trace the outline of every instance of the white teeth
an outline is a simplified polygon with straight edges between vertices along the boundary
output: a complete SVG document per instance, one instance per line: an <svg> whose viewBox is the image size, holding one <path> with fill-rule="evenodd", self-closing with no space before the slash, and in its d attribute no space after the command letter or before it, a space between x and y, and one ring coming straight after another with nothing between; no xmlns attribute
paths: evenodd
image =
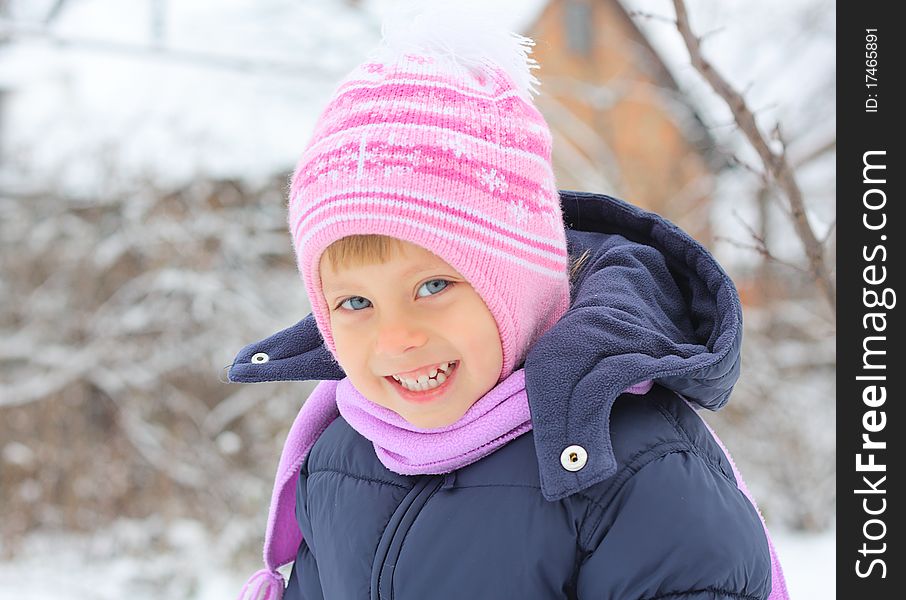
<svg viewBox="0 0 906 600"><path fill-rule="evenodd" d="M456 361L442 363L436 368L432 370L430 375L423 375L416 380L410 379L403 379L396 375L391 376L397 381L404 387L412 391L425 391L436 387L445 382L449 374L454 368Z"/></svg>

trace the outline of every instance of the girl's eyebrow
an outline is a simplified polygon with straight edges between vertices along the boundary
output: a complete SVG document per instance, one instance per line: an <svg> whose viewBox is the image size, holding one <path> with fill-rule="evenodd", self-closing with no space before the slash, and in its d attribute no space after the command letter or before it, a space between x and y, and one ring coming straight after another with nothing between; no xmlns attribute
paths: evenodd
<svg viewBox="0 0 906 600"><path fill-rule="evenodd" d="M433 265L427 266L423 264L421 265L417 265L413 268L403 273L402 272L402 277L410 277L416 274L427 272L431 271L431 272L444 270L446 268L442 265Z"/></svg>
<svg viewBox="0 0 906 600"><path fill-rule="evenodd" d="M438 264L434 265L429 265L422 263L400 274L401 278L408 278L414 275L432 272L446 271L448 268L443 265ZM342 295L345 291L344 290L356 288L358 286L349 283L341 278L335 286L327 287L322 280L322 284L325 292Z"/></svg>

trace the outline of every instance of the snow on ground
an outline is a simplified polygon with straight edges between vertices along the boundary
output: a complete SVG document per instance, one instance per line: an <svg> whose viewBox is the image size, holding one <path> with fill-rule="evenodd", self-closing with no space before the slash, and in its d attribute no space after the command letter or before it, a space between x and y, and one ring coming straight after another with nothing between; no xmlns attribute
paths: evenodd
<svg viewBox="0 0 906 600"><path fill-rule="evenodd" d="M195 521L177 521L167 525L158 517L141 521L121 519L108 529L91 536L64 533L32 534L14 561L0 563L0 600L110 600L128 598L135 600L219 600L236 597L244 582L243 575L225 565L229 544L221 545ZM231 538L229 532L222 532L219 538Z"/></svg>
<svg viewBox="0 0 906 600"><path fill-rule="evenodd" d="M206 534L199 525L190 521L179 521L167 526L157 519L148 521L120 521L109 530L90 537L71 535L32 535L21 556L11 562L0 562L0 600L117 600L128 597L132 600L219 600L236 597L246 578L261 566L257 562L238 567L225 564L230 544L223 541L236 538L229 532L222 532L216 540ZM829 530L819 534L806 534L778 531L772 533L786 576L791 598L795 600L835 599L835 530ZM160 534L153 543L147 539L149 530ZM159 543L165 550L152 549ZM288 576L289 566L282 570Z"/></svg>
<svg viewBox="0 0 906 600"><path fill-rule="evenodd" d="M784 570L791 600L807 600L812 599L833 600L836 596L836 532L834 528L818 534L806 534L782 531L772 532L772 538L782 566Z"/></svg>

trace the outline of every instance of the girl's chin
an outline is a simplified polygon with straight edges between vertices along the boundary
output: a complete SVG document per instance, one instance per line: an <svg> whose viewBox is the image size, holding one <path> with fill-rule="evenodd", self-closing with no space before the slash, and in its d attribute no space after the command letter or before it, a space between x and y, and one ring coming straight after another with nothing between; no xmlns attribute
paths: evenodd
<svg viewBox="0 0 906 600"><path fill-rule="evenodd" d="M455 418L451 417L444 418L442 417L426 418L409 414L401 414L399 415L412 425L421 429L436 429L448 426L456 422L459 417Z"/></svg>

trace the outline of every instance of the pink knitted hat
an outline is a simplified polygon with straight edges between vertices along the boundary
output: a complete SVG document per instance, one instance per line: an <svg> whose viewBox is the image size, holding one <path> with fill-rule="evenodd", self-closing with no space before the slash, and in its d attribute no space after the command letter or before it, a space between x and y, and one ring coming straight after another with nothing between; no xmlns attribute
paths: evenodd
<svg viewBox="0 0 906 600"><path fill-rule="evenodd" d="M528 57L533 40L499 29L486 13L472 22L457 3L436 3L430 12L384 22L382 43L366 60L343 79L316 123L315 130L292 176L288 206L288 221L300 272L321 334L333 357L337 356L319 273L320 256L331 243L351 234L381 234L407 241L427 249L458 270L482 298L496 321L503 349L503 366L498 382L513 372L522 362L530 346L562 316L569 306L568 258L560 201L551 164L551 131L531 100L532 84L538 83L529 70L538 64Z"/></svg>

